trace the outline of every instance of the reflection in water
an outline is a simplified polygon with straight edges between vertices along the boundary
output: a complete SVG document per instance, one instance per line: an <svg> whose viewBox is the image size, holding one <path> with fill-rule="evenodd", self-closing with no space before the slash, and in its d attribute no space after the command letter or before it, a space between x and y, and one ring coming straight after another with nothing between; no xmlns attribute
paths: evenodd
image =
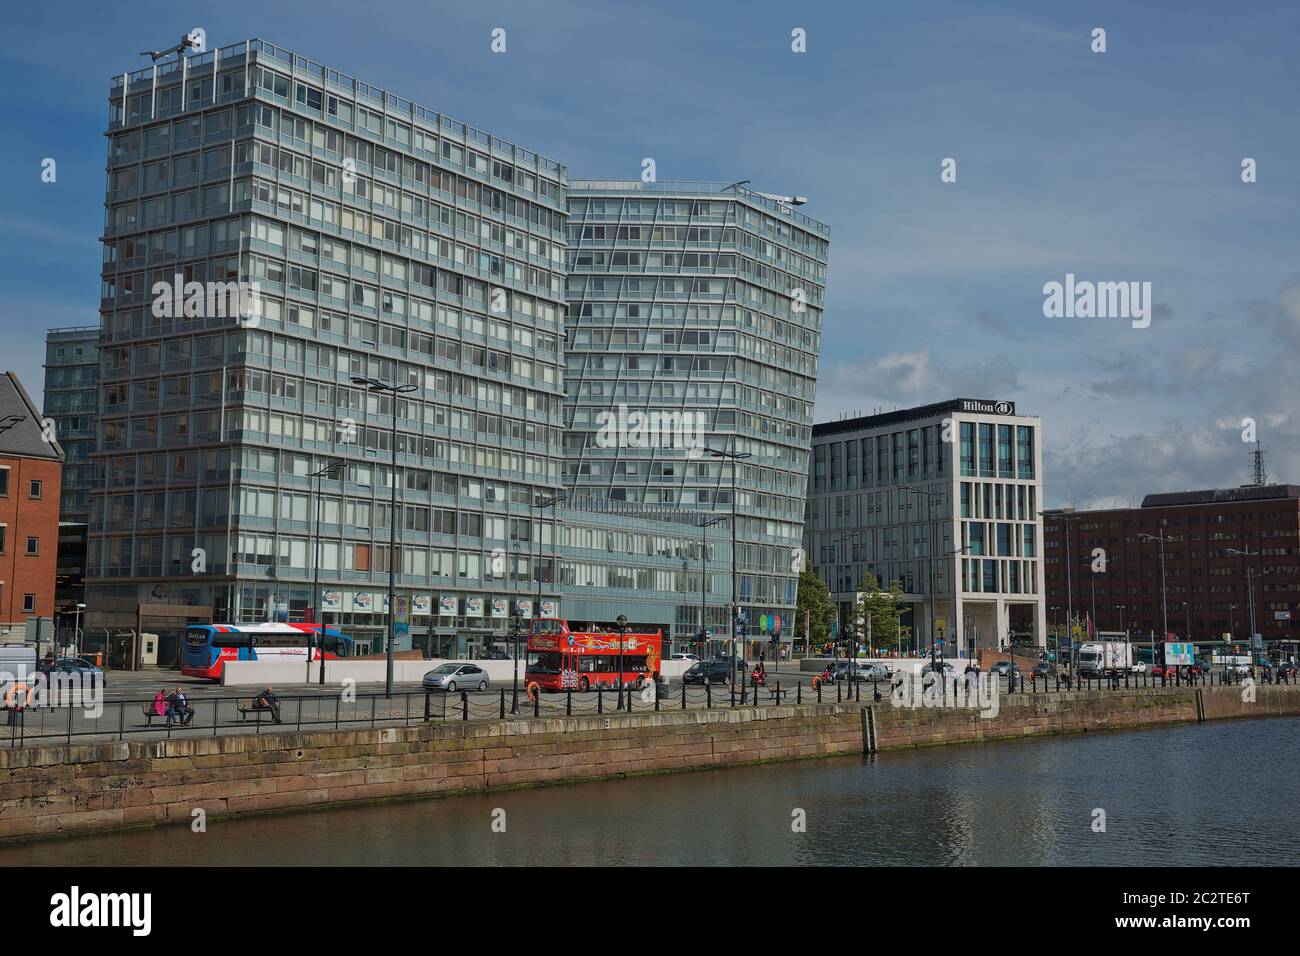
<svg viewBox="0 0 1300 956"><path fill-rule="evenodd" d="M675 865L1106 865L1293 864L1297 861L1294 795L1300 758L1300 718L1278 718L1022 741L798 762L227 821L211 821L206 835L181 827L0 847L0 865L156 865L160 863L251 865ZM807 813L807 833L792 833L792 812L798 807ZM492 832L495 808L506 810L506 833ZM1106 833L1091 830L1095 807L1106 813Z"/></svg>

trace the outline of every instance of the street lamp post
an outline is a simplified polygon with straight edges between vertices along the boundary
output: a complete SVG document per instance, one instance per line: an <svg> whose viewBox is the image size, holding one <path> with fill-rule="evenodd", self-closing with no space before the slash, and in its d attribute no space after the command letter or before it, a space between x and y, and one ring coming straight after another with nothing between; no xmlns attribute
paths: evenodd
<svg viewBox="0 0 1300 956"><path fill-rule="evenodd" d="M1071 533L1070 524L1079 520L1078 516L1070 516L1060 512L1039 511L1045 521L1050 520L1062 522L1065 538L1067 558L1066 564L1067 572L1067 634L1070 640L1071 658L1071 679L1075 677L1077 657L1077 644L1074 640L1073 628L1074 624L1073 611L1072 565L1071 546Z"/></svg>
<svg viewBox="0 0 1300 956"><path fill-rule="evenodd" d="M843 634L846 652L846 660L855 661L856 657L856 643L859 636L853 633L853 618L852 613L844 625ZM850 529L841 532L835 536L837 557L841 552L845 541L860 534L857 529ZM856 589L851 594L856 598ZM842 562L851 565L849 561ZM837 617L838 615L838 603L837 605ZM853 606L856 607L856 600Z"/></svg>
<svg viewBox="0 0 1300 956"><path fill-rule="evenodd" d="M701 535L701 587L700 592L701 606L701 622L697 637L697 651L703 655L707 631L706 619L707 615L707 603L706 592L708 571L707 566L708 561L707 552L707 529L729 519L725 514L706 521L702 521L700 525Z"/></svg>
<svg viewBox="0 0 1300 956"><path fill-rule="evenodd" d="M924 489L909 485L901 485L899 490L925 497L927 501L927 603L929 611L929 640L931 647L931 658L933 663L935 656L934 646L935 642L935 596L933 587L934 527L932 511L936 501L942 501L944 497L942 492Z"/></svg>
<svg viewBox="0 0 1300 956"><path fill-rule="evenodd" d="M392 403L392 411L390 437L391 469L389 478L391 491L389 520L390 528L386 666L385 698L391 698L394 690L394 657L396 600L397 528L399 521L397 509L397 441L398 395L418 391L417 385L388 383L378 379L355 376L350 379L353 384L364 386L373 394L389 393Z"/></svg>
<svg viewBox="0 0 1300 956"><path fill-rule="evenodd" d="M739 625L740 613L740 605L737 581L737 479L736 472L740 461L751 457L750 453L746 453L713 449L706 446L705 450L712 457L728 461L731 465L731 585L732 597L730 637L731 659L733 663L729 667L735 667L736 633Z"/></svg>
<svg viewBox="0 0 1300 956"><path fill-rule="evenodd" d="M1163 626L1162 643L1168 639L1167 593L1165 567L1165 543L1167 539L1162 527L1159 535L1153 535L1146 533L1138 533L1139 540L1159 542L1160 548L1161 585L1162 605L1162 618Z"/></svg>
<svg viewBox="0 0 1300 956"><path fill-rule="evenodd" d="M1248 617L1250 633L1251 650L1253 655L1254 648L1253 644L1256 631L1256 624L1253 585L1253 568L1249 562L1250 558L1258 556L1260 552L1252 552L1247 548L1243 550L1239 549L1227 548L1224 553L1242 557L1245 569L1248 598Z"/></svg>
<svg viewBox="0 0 1300 956"><path fill-rule="evenodd" d="M82 613L86 607L86 603L78 603L75 605L74 638L75 651L78 656L82 653L82 646L80 622Z"/></svg>
<svg viewBox="0 0 1300 956"><path fill-rule="evenodd" d="M537 585L536 602L533 609L532 621L536 622L541 617L542 589L542 538L541 523L534 520L534 515L546 508L551 507L554 526L554 509L557 503L567 499L567 494L562 491L556 494L539 501L534 497L530 502L530 531L535 523L538 542L536 571ZM513 638L513 669L511 714L518 713L518 636L519 628L516 628Z"/></svg>
<svg viewBox="0 0 1300 956"><path fill-rule="evenodd" d="M323 686L325 682L325 659L324 654L325 628L321 606L320 577L321 553L321 501L322 495L320 485L325 477L335 478L344 466L342 462L332 462L309 475L312 481L315 506L313 510L314 521L313 544L313 581L312 602L314 623L319 624L318 645L320 663L319 684ZM310 652L308 656L307 682L310 683Z"/></svg>

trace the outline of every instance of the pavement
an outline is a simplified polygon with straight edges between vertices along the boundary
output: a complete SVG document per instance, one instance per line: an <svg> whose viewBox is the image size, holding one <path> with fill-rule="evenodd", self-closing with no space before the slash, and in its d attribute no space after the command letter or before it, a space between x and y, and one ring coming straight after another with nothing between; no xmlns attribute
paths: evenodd
<svg viewBox="0 0 1300 956"><path fill-rule="evenodd" d="M269 713L240 713L257 691L251 688L227 688L211 681L181 676L178 671L157 669L137 672L110 671L100 701L70 701L74 706L42 706L27 709L16 726L12 714L0 709L0 747L182 737L421 724L425 720L426 696L418 682L398 683L393 698L385 699L383 683L360 684L350 687L301 683L275 685L282 721L277 727ZM495 720L502 716L502 682L483 692L427 695L428 717L436 721ZM575 692L569 695L543 693L535 709L540 716L589 715L617 712L617 693ZM773 693L778 682L784 692L780 703L815 702L818 694L811 686L812 673L801 673L789 664L785 670L768 672L768 686L759 693L762 706L779 702ZM167 727L163 718L146 719L142 709L161 688L170 692L179 686L196 711L191 725ZM701 685L690 685L686 692L686 708L731 707L729 689L715 685L709 694ZM682 708L682 683L669 683L659 702L661 710ZM635 691L630 694L633 713L654 710L653 698ZM822 701L849 699L849 684L822 688ZM526 697L521 676L517 716L533 717L534 704ZM1036 688L1026 680L1024 693L1055 693L1055 682ZM505 716L510 716L511 690L509 682L504 684ZM864 682L860 688L860 699L870 700L872 685ZM882 682L878 690L888 700L889 687Z"/></svg>

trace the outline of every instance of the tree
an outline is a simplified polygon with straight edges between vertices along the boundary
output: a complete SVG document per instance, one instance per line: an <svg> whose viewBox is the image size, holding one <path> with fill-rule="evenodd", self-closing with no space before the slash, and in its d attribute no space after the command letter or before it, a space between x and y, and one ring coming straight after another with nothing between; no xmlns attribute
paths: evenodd
<svg viewBox="0 0 1300 956"><path fill-rule="evenodd" d="M795 630L796 635L804 634L805 622L809 622L809 647L824 643L830 639L831 625L836 615L836 608L826 584L816 573L810 570L800 571L797 595Z"/></svg>
<svg viewBox="0 0 1300 956"><path fill-rule="evenodd" d="M858 599L854 608L854 628L863 637L869 634L874 647L877 651L898 649L903 644L911 646L911 627L900 625L899 610L903 591L901 581L893 580L886 589L882 589L874 575L867 572L858 588Z"/></svg>

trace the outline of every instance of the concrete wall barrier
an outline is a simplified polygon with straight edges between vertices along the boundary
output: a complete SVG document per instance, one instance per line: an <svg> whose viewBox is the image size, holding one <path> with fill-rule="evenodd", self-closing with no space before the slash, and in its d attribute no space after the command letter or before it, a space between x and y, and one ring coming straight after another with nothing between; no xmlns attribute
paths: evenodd
<svg viewBox="0 0 1300 956"><path fill-rule="evenodd" d="M196 807L218 817L380 799L415 797L827 755L861 754L874 728L876 750L884 750L1197 721L1196 687L1001 696L998 716L986 720L979 711L936 707L894 707L888 700L875 703L869 716L858 703L765 706L558 718L439 723L375 729L239 735L0 749L0 840L170 823L188 824ZM1208 719L1300 715L1300 686L1255 686L1253 702L1241 687L1199 688Z"/></svg>

